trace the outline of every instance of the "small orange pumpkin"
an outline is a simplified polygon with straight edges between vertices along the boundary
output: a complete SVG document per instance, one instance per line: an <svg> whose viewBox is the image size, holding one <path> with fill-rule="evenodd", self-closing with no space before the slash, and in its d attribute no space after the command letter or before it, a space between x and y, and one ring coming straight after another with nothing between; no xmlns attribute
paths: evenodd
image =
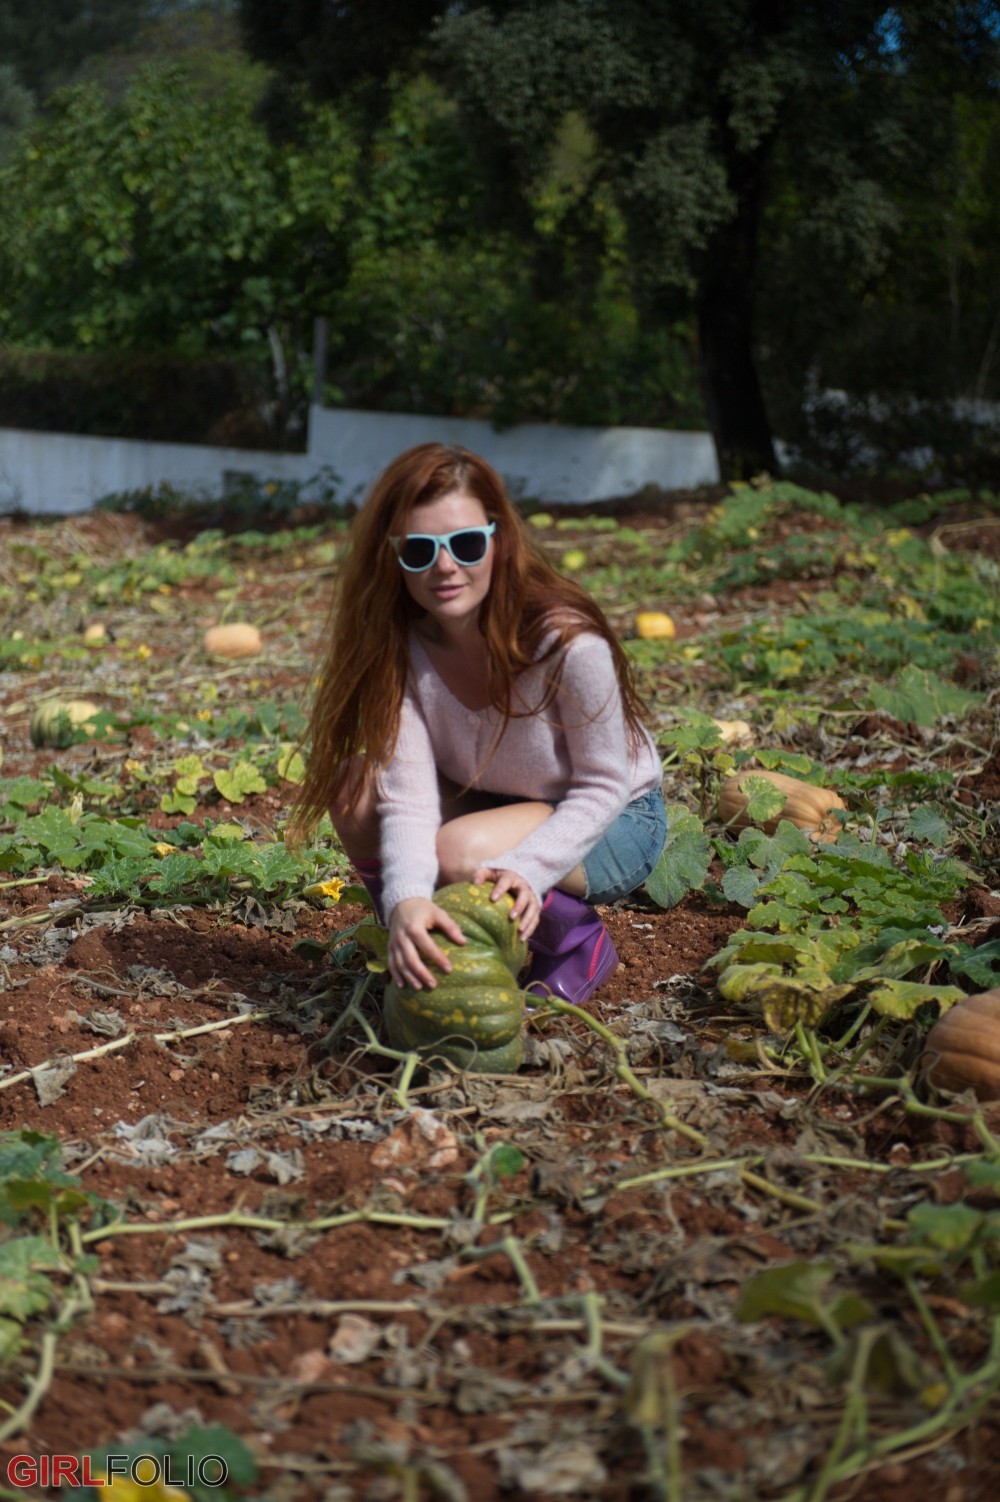
<svg viewBox="0 0 1000 1502"><path fill-rule="evenodd" d="M959 1092L971 1087L977 1098L984 1101L1000 1100L1000 987L972 995L949 1008L929 1031L918 1068L926 1082L937 1088Z"/></svg>

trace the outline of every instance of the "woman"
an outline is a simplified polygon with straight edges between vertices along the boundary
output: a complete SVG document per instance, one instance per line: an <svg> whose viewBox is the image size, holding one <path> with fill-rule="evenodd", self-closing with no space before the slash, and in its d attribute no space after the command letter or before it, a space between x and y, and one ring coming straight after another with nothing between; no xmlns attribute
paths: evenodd
<svg viewBox="0 0 1000 1502"><path fill-rule="evenodd" d="M311 719L311 752L294 822L304 832L329 808L335 830L389 928L388 967L395 984L430 989L450 966L433 933L464 943L458 924L432 900L435 887L455 881L490 882L492 900L512 894L511 916L533 955L526 985L579 1003L617 968L617 955L592 903L606 903L640 885L658 859L665 840L661 763L639 716L640 706L626 656L598 607L577 584L560 576L533 546L494 469L467 450L427 442L403 453L383 472L356 518L329 633L329 648Z"/></svg>

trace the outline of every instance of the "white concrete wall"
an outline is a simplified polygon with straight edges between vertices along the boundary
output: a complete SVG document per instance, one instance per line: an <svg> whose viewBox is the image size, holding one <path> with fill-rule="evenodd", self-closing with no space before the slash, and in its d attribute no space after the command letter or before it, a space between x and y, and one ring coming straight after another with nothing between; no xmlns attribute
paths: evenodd
<svg viewBox="0 0 1000 1502"><path fill-rule="evenodd" d="M329 468L337 476L336 495L340 501L359 500L385 465L406 447L429 439L457 443L482 455L501 472L513 498L580 504L634 493L648 484L671 490L715 483L719 476L713 444L708 434L640 429L573 428L531 423L500 432L484 421L314 408L310 412L308 449L305 455L0 429L0 512L20 510L29 514L69 514L87 510L103 497L168 484L193 495L219 498L233 478L307 483Z"/></svg>
<svg viewBox="0 0 1000 1502"><path fill-rule="evenodd" d="M5 429L0 429L0 511L21 510L30 514L69 514L87 510L106 495L169 484L197 496L222 496L228 475L254 477L264 480L309 479L319 466L307 456L258 452L220 448Z"/></svg>
<svg viewBox="0 0 1000 1502"><path fill-rule="evenodd" d="M527 424L498 432L488 421L379 413L312 407L309 420L310 454L330 464L340 478L343 499L359 499L385 465L402 450L424 441L454 442L481 455L501 473L513 498L566 503L582 503L633 494L649 484L666 489L690 488L717 483L719 475L713 442L709 434L636 428L598 428Z"/></svg>

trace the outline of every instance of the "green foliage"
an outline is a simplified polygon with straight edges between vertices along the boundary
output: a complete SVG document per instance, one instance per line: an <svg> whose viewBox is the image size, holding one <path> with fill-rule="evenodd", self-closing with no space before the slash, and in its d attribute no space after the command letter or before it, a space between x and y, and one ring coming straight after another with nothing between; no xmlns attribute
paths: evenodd
<svg viewBox="0 0 1000 1502"><path fill-rule="evenodd" d="M253 72L208 97L198 94L179 68L152 68L138 76L120 103L110 103L96 87L82 85L60 96L41 130L7 168L2 183L8 210L0 235L0 260L7 283L5 337L71 346L174 347L198 354L228 334L231 344L264 335L267 323L282 316L289 289L275 282L274 270L287 180L251 115L260 84ZM76 288L76 298L61 304L49 294L54 278ZM332 190L338 171L335 157L328 164Z"/></svg>
<svg viewBox="0 0 1000 1502"><path fill-rule="evenodd" d="M416 410L586 421L702 422L686 327L651 330L640 321L620 254L621 220L611 199L593 207L585 234L574 227L584 197L557 167L539 186L535 213L551 274L542 293L521 233L485 233L490 191L453 102L424 79L396 87L386 122L363 153L357 126L343 105L303 105L295 139L269 140L258 116L262 71L234 54L207 88L186 54L132 71L108 93L94 81L61 94L0 175L7 213L0 229L0 265L6 290L0 328L6 342L90 351L90 357L21 351L10 355L6 397L0 362L0 410L12 424L177 439L203 439L246 412L240 432L256 445L277 431L250 419L265 381L274 382L280 428L309 396L312 319L321 311L331 319L330 396L335 400ZM226 362L204 358L222 349L240 357ZM161 399L173 379L173 400Z"/></svg>
<svg viewBox="0 0 1000 1502"><path fill-rule="evenodd" d="M240 1437L224 1425L196 1423L188 1426L177 1436L167 1440L154 1435L142 1437L141 1442L128 1446L119 1443L112 1450L88 1451L91 1475L96 1476L107 1473L109 1455L126 1456L131 1460L150 1455L163 1466L164 1473L185 1484L184 1496L200 1502L232 1502L257 1481L258 1467L252 1452ZM85 1490L86 1502L98 1502L103 1494L103 1488ZM217 1460L226 1467L226 1485L219 1485ZM188 1474L193 1478L190 1491L186 1490ZM170 1491L161 1484L159 1490L169 1495Z"/></svg>
<svg viewBox="0 0 1000 1502"><path fill-rule="evenodd" d="M29 1320L48 1311L58 1300L57 1278L73 1270L73 1263L61 1244L66 1224L78 1222L84 1214L105 1219L111 1215L111 1207L91 1192L84 1191L77 1176L66 1173L61 1166L62 1148L58 1138L25 1128L0 1134L0 1241L0 1366L5 1366L18 1354L25 1342L23 1327Z"/></svg>
<svg viewBox="0 0 1000 1502"><path fill-rule="evenodd" d="M874 705L901 721L914 723L920 726L932 726L945 715L952 715L962 718L972 706L982 701L980 695L964 692L953 685L944 682L933 673L922 671L911 663L904 668L895 689L873 687L871 694Z"/></svg>
<svg viewBox="0 0 1000 1502"><path fill-rule="evenodd" d="M965 147L953 165L948 115L964 101L988 97L995 71L998 38L991 7L919 3L893 13L891 27L878 7L821 6L807 12L728 3L670 7L651 20L647 7L607 0L581 7L564 0L500 7L474 2L448 7L355 3L307 9L276 28L266 0L240 0L245 31L252 50L324 98L355 91L369 120L385 111L388 79L401 70L430 66L447 79L490 174L496 220L519 231L551 162L573 141L581 202L570 222L585 242L588 212L606 196L626 220L622 247L643 317L662 330L679 310L697 307L700 356L717 447L727 476L773 470L775 458L755 365L756 278L774 267L762 328L776 382L798 407L819 348L835 347L844 307L863 298L888 264L905 270L908 246L900 222L922 227L926 205L941 228L934 239L946 254L953 227L992 225L983 201L990 154L971 130L957 132ZM938 309L955 306L955 276L934 283ZM979 350L989 358L988 323L980 326ZM993 318L987 275L981 307ZM945 202L954 214L933 214Z"/></svg>
<svg viewBox="0 0 1000 1502"><path fill-rule="evenodd" d="M704 880L711 860L711 846L702 829L701 821L680 806L671 806L667 811L668 832L665 847L656 866L644 883L649 896L662 908L674 907L689 890L700 886Z"/></svg>
<svg viewBox="0 0 1000 1502"><path fill-rule="evenodd" d="M40 0L37 5L27 8L13 0L0 2L0 54L25 86L42 99L71 76L93 54L126 42L139 28L151 9L150 0L103 0L100 6L89 5L80 0Z"/></svg>
<svg viewBox="0 0 1000 1502"><path fill-rule="evenodd" d="M151 831L142 818L111 819L102 814L50 807L20 822L15 833L0 836L0 871L21 875L52 867L85 873L88 897L100 901L141 900L160 905L182 902L213 902L238 894L278 902L295 896L329 861L328 853L316 847L294 852L280 841L258 844L248 841L239 825L209 823L203 829L183 824L173 831ZM247 762L243 780L257 775Z"/></svg>

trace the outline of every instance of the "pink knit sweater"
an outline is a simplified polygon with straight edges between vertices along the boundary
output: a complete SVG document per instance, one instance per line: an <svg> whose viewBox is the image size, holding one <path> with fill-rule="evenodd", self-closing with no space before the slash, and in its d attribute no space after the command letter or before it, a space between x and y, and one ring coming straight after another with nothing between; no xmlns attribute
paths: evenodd
<svg viewBox="0 0 1000 1502"><path fill-rule="evenodd" d="M441 823L437 770L459 785L557 805L551 817L513 848L498 852L485 864L518 871L541 898L561 878L581 862L630 801L660 784L663 767L648 731L637 754L629 749L620 694L610 649L604 640L591 632L576 636L566 650L560 688L546 710L510 720L497 745L502 716L494 709L470 710L441 681L415 631L409 637L410 665L393 760L378 774L378 797L386 915L404 898L431 896L437 884L436 835ZM518 677L517 694L525 706L538 705L544 696L546 668L533 666Z"/></svg>

